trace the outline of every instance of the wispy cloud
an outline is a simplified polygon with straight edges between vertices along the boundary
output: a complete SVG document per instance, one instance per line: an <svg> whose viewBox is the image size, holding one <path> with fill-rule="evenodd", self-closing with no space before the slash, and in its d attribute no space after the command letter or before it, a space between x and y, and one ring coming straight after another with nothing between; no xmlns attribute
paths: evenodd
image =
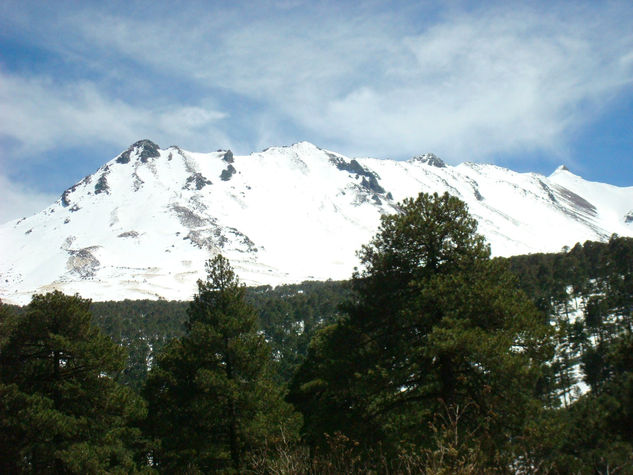
<svg viewBox="0 0 633 475"><path fill-rule="evenodd" d="M11 139L17 144L14 153L21 158L27 159L57 147L75 147L97 142L117 143L123 145L142 137L152 137L158 140L178 140L195 143L199 135L221 142L228 142L217 123L227 115L212 108L181 106L176 105L148 107L141 104L133 104L110 96L93 82L85 81L62 83L45 76L41 77L22 76L0 72L0 134Z"/></svg>
<svg viewBox="0 0 633 475"><path fill-rule="evenodd" d="M342 3L284 1L255 6L237 3L229 6L190 3L176 11L161 3L124 10L100 4L55 13L49 21L30 14L14 15L14 21L38 46L53 52L70 65L86 65L91 78L82 78L75 67L70 85L48 80L45 71L35 68L27 74L3 73L0 100L7 113L0 123L1 133L39 151L65 144L106 138L125 144L143 135L192 148L226 144L271 145L302 138L348 153L402 158L425 151L434 151L454 162L465 160L490 160L495 156L533 150L562 155L574 131L591 120L622 93L631 94L633 74L633 10L627 2L570 4L563 2L533 7L500 4L483 9L419 7L387 8L376 1L363 8L352 8Z"/></svg>
<svg viewBox="0 0 633 475"><path fill-rule="evenodd" d="M2 206L0 206L0 224L21 217L27 217L43 209L55 201L58 196L48 193L43 193L33 188L15 182L0 174L0 189L2 189Z"/></svg>
<svg viewBox="0 0 633 475"><path fill-rule="evenodd" d="M343 97L329 100L318 126L327 134L339 134L339 138L387 152L395 140L408 153L424 147L457 160L485 160L494 154L540 149L558 155L563 151L572 132L579 126L587 122L625 88L631 91L633 68L625 59L633 47L633 36L613 27L609 18L568 17L563 21L555 15L548 16L547 12L507 11L478 16L465 15L437 24L420 34L401 38L399 46L410 55L392 71L394 86L380 87L368 82Z"/></svg>

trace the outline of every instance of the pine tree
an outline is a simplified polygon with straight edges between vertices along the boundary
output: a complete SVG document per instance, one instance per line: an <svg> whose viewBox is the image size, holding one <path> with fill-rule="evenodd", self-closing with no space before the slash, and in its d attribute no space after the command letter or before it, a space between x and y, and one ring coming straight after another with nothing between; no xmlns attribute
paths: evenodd
<svg viewBox="0 0 633 475"><path fill-rule="evenodd" d="M44 295L35 295L23 315L15 315L3 307L0 322L0 465L2 473L96 473L111 472L130 473L136 470L132 447L140 436L139 430L130 427L130 423L143 417L145 408L142 400L130 390L117 383L115 378L124 367L125 353L90 323L89 301L76 296L67 296L57 291Z"/></svg>
<svg viewBox="0 0 633 475"><path fill-rule="evenodd" d="M161 442L154 455L154 462L161 471L166 472L199 470L205 472L231 467L236 470L243 469L248 453L282 436L292 439L298 431L299 417L283 399L281 391L273 382L270 370L270 350L264 338L257 330L255 311L244 301L244 287L240 285L227 259L219 255L207 263L207 281L198 281L198 292L188 310L187 334L181 339L174 341L158 359L150 374L144 392L150 404L150 432Z"/></svg>
<svg viewBox="0 0 633 475"><path fill-rule="evenodd" d="M383 217L377 236L359 252L365 269L354 276L355 299L347 308L347 317L324 331L313 342L308 357L292 384L292 400L301 408L306 420L305 436L314 442L327 433L341 431L371 447L379 440L395 449L403 443L425 445L431 438L429 426L449 408L468 409L460 423L472 442L485 446L490 458L496 457L500 447L506 447L516 440L530 411L536 404L535 389L540 373L540 364L547 355L548 327L525 295L517 289L517 282L499 261L491 261L489 250L481 236L476 233L476 221L470 217L464 203L452 196L420 194L417 199L407 199L400 206L400 214Z"/></svg>

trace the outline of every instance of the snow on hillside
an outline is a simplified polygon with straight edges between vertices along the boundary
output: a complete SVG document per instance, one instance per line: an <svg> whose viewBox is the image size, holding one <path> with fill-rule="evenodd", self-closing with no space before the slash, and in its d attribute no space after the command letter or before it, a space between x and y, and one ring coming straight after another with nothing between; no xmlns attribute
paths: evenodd
<svg viewBox="0 0 633 475"><path fill-rule="evenodd" d="M220 252L229 258L246 284L276 284L306 280L347 279L358 262L355 252L375 234L381 214L396 212L396 202L422 192L450 192L465 201L479 222L479 231L488 238L494 256L557 250L589 239L604 240L613 233L633 236L633 189L588 182L561 168L549 177L530 173L522 174L490 165L464 163L452 168L430 153L403 162L365 158L351 159L304 142L288 147L275 147L246 156L233 156L230 150L196 154L173 147L162 149L148 140L138 142L62 194L58 201L36 215L0 225L0 298L6 302L27 303L32 293L58 289L98 300L132 298L189 299L195 291L195 280L202 277L204 260Z"/></svg>

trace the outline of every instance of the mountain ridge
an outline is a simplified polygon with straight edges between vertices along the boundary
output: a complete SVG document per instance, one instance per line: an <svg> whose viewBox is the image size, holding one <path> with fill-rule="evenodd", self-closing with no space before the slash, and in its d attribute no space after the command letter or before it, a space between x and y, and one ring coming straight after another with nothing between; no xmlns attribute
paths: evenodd
<svg viewBox="0 0 633 475"><path fill-rule="evenodd" d="M174 145L163 149L146 138L131 145L96 171L65 190L55 203L33 216L0 225L0 242L6 252L0 260L0 299L18 304L29 300L31 293L57 289L99 300L131 298L189 299L195 289L195 280L203 275L203 261L220 252L231 260L243 281L249 284L272 284L347 278L358 263L355 252L372 237L378 227L380 214L397 212L397 202L422 192L449 192L465 201L496 256L551 251L587 240L606 240L612 233L633 236L633 189L587 181L560 167L548 177L534 173L519 173L497 166L466 162L452 167L431 153L405 161L353 158L303 142L239 156L226 149L208 153L188 152Z"/></svg>

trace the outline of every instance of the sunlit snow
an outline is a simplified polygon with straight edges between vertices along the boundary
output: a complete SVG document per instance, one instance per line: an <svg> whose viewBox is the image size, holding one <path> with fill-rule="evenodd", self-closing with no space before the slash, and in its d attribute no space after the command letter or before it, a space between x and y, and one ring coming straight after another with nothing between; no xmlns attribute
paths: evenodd
<svg viewBox="0 0 633 475"><path fill-rule="evenodd" d="M98 300L152 298L189 299L196 290L195 281L204 276L204 261L220 252L229 258L243 282L250 284L279 284L307 280L348 279L358 262L355 252L375 234L381 214L396 212L396 202L422 192L448 192L464 200L479 223L479 231L487 237L494 256L557 250L587 240L605 240L613 233L625 236L633 235L633 225L625 219L633 206L633 189L588 182L561 168L549 177L528 173L517 173L497 166L465 163L452 168L426 156L402 162L367 158L351 159L304 142L288 147L277 147L246 156L234 156L225 152L193 153L174 147L157 151L150 142L140 142L74 186L55 203L36 215L0 225L0 299L14 303L26 303L33 293L57 289Z"/></svg>

